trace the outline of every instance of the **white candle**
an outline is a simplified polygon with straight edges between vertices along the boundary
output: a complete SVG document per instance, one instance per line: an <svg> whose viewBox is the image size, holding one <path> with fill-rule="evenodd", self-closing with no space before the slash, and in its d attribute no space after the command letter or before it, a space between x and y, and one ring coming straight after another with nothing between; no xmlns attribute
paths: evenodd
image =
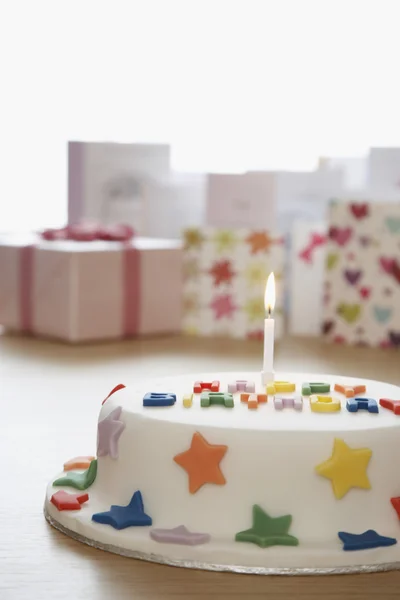
<svg viewBox="0 0 400 600"><path fill-rule="evenodd" d="M274 320L271 316L275 305L275 280L274 275L272 272L268 278L265 293L265 303L266 317L264 321L264 354L263 359L262 382L265 385L274 379L274 370L273 366L274 358Z"/></svg>

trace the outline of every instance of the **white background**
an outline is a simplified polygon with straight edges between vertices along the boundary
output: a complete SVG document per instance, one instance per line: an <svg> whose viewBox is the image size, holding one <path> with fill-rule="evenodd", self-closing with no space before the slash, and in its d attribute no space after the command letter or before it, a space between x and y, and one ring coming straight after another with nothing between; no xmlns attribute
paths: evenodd
<svg viewBox="0 0 400 600"><path fill-rule="evenodd" d="M132 0L128 1L50 0L0 0L0 229L62 225L66 218L66 140L163 141L172 142L174 166L183 169L229 170L267 167L308 168L314 165L319 155L351 155L366 152L369 145L400 145L399 100L400 1L394 0Z"/></svg>

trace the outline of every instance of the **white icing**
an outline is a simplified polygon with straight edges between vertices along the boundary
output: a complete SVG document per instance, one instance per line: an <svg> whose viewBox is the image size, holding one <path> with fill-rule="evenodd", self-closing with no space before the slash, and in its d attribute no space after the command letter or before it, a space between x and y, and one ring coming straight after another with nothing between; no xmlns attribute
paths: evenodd
<svg viewBox="0 0 400 600"><path fill-rule="evenodd" d="M183 408L183 394L191 393L195 380L221 380L221 391L226 391L228 382L238 379L255 380L257 393L263 391L259 373L227 373L218 375L205 373L157 380L121 390L110 397L101 409L99 419L103 419L119 405L123 408L121 419L127 425L119 440L119 458L115 461L108 456L99 458L97 479L88 490L90 500L78 512L60 512L49 502L51 495L60 489L50 485L47 492L46 507L52 518L73 531L99 542L137 551L160 554L172 559L188 559L220 564L278 567L327 567L400 561L400 545L357 552L344 552L337 531L360 533L374 528L379 534L399 538L400 527L397 515L389 499L400 495L400 417L381 407L378 415L365 412L349 413L346 409L346 397L333 391L329 394L341 399L342 409L337 413L312 413L306 397L302 412L287 408L277 412L271 398L254 411L240 401L240 393L234 394L236 406L232 409L216 406L200 409L200 395L194 395L192 408ZM111 504L127 505L136 489L142 492L145 512L151 516L155 528L171 528L184 524L189 530L211 534L211 543L193 547L157 543L149 537L149 528L132 527L121 531L90 521L93 513L108 510ZM367 470L372 489L351 489L341 501L335 498L330 481L315 473L315 466L331 457L335 437L342 439L352 448L370 448L373 454ZM188 474L172 460L174 456L188 449L195 431L200 432L210 444L227 445L228 449L220 465L226 480L226 485L205 484L195 495L188 492ZM289 533L299 538L299 546L262 549L253 544L234 542L235 533L252 527L252 504L259 504L272 518L291 513L293 520ZM299 396L302 382L325 381L348 384L367 383L366 397L400 399L400 388L389 384L334 376L279 374L276 379L296 382ZM148 408L142 406L143 394L154 391L176 392L177 401L173 407Z"/></svg>

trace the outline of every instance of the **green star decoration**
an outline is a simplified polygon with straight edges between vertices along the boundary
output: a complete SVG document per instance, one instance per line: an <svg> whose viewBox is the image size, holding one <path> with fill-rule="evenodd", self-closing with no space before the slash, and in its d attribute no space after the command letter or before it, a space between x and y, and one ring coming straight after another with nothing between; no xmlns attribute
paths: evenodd
<svg viewBox="0 0 400 600"><path fill-rule="evenodd" d="M287 534L292 522L292 515L287 515L276 518L270 517L259 505L253 505L253 525L250 529L242 531L236 534L235 540L241 542L248 542L256 544L263 548L276 545L295 546L299 545L299 540L295 537Z"/></svg>
<svg viewBox="0 0 400 600"><path fill-rule="evenodd" d="M97 459L92 461L88 469L81 473L71 471L65 476L60 478L53 482L53 486L73 487L79 490L84 490L88 488L92 485L96 478L97 472Z"/></svg>
<svg viewBox="0 0 400 600"><path fill-rule="evenodd" d="M252 298L247 300L243 308L247 315L250 322L259 321L263 320L265 317L265 311L264 300L263 296L258 298Z"/></svg>
<svg viewBox="0 0 400 600"><path fill-rule="evenodd" d="M213 238L218 253L227 252L233 249L237 245L238 241L237 236L234 231L230 230L218 230L215 234Z"/></svg>

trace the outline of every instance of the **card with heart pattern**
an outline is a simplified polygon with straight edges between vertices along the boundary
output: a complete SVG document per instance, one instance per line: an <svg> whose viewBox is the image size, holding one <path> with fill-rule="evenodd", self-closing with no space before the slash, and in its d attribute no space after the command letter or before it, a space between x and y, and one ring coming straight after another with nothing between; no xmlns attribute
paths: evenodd
<svg viewBox="0 0 400 600"><path fill-rule="evenodd" d="M329 295L325 298L322 333L330 341L353 344L363 346L400 347L400 203L333 201L330 206L325 268L325 284L329 286Z"/></svg>

